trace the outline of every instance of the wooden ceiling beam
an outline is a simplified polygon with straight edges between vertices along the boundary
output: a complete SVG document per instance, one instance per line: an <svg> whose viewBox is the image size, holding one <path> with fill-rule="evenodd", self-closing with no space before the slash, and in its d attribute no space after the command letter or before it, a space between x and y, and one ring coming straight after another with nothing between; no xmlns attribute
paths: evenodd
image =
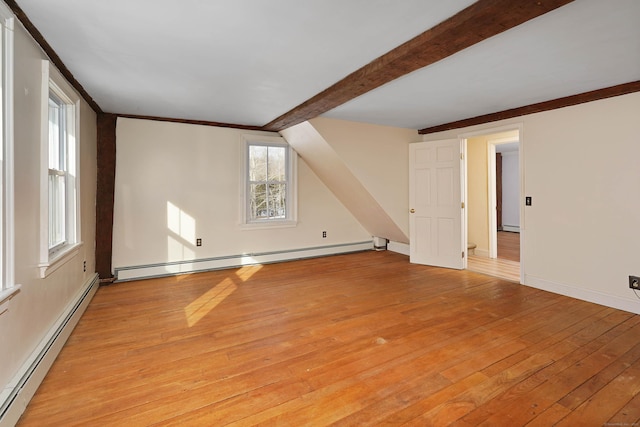
<svg viewBox="0 0 640 427"><path fill-rule="evenodd" d="M378 58L347 76L340 81L264 126L265 130L278 131L318 116L361 95L409 73L430 65L482 41L567 4L574 0L480 0L448 19Z"/></svg>
<svg viewBox="0 0 640 427"><path fill-rule="evenodd" d="M221 127L245 130L254 130L258 131L265 130L260 126L256 126L239 124L215 122L210 121L163 117L128 114L117 114L118 117L145 120L167 122L198 125L217 127Z"/></svg>
<svg viewBox="0 0 640 427"><path fill-rule="evenodd" d="M428 134L492 122L566 107L594 101L627 94L636 92L640 92L640 81L635 81L627 83L574 95L520 107L465 119L425 128L418 130L419 134Z"/></svg>

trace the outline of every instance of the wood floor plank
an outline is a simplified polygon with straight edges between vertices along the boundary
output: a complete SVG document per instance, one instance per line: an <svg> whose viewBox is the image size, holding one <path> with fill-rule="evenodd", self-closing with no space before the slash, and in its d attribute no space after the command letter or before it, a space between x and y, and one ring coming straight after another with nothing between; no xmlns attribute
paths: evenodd
<svg viewBox="0 0 640 427"><path fill-rule="evenodd" d="M526 424L526 427L543 427L554 426L558 422L569 414L570 410L563 406L556 403L552 405L540 413L535 416L531 421Z"/></svg>
<svg viewBox="0 0 640 427"><path fill-rule="evenodd" d="M633 364L639 363L640 355L640 344L637 345L615 360L605 368L600 370L578 387L563 397L558 403L572 410L590 398L594 394L601 389L618 376L627 368ZM614 357L614 354L609 353L604 357Z"/></svg>
<svg viewBox="0 0 640 427"><path fill-rule="evenodd" d="M555 362L526 380L513 387L464 418L470 425L491 425L508 420L513 425L523 425L555 403L560 398L568 393L577 382L588 379L594 372L599 372L607 366L616 355L620 356L633 346L633 342L628 342L628 337L636 334L623 322L583 347L579 347L563 355L560 347L556 347L551 355ZM633 361L637 357L634 352Z"/></svg>
<svg viewBox="0 0 640 427"><path fill-rule="evenodd" d="M73 425L119 426L124 425L344 425L552 425L559 422L574 425L613 422L635 422L640 393L640 316L523 286L513 282L481 274L409 264L406 256L388 252L368 252L117 284L100 288L19 422L18 426Z"/></svg>
<svg viewBox="0 0 640 427"><path fill-rule="evenodd" d="M476 386L470 388L461 394L441 404L419 416L415 421L424 425L448 425L458 420L478 407L489 401L500 394L509 387L522 381L552 363L554 359L542 354L536 354L522 361L510 368L488 379L484 382Z"/></svg>
<svg viewBox="0 0 640 427"><path fill-rule="evenodd" d="M615 414L623 408L640 393L640 384L638 384L638 378L640 378L640 364L633 364L622 373L592 396L592 398L586 401L560 421L557 425L561 427L567 426L584 425L588 423L602 425L611 418L611 414Z"/></svg>
<svg viewBox="0 0 640 427"><path fill-rule="evenodd" d="M520 233L515 232L497 231L497 254L498 258L500 258L518 262L520 261Z"/></svg>
<svg viewBox="0 0 640 427"><path fill-rule="evenodd" d="M631 426L640 425L640 394L636 394L632 399L611 418L605 423L606 425L617 426Z"/></svg>
<svg viewBox="0 0 640 427"><path fill-rule="evenodd" d="M468 263L467 268L472 271L481 273L517 282L520 282L520 233L499 231L497 234L497 258L489 258L484 256L480 256L470 253L467 259Z"/></svg>

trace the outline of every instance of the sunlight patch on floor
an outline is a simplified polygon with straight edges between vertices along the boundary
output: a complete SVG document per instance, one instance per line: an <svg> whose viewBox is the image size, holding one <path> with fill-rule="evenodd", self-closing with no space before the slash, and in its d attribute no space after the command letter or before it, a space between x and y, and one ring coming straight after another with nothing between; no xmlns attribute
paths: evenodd
<svg viewBox="0 0 640 427"><path fill-rule="evenodd" d="M237 287L231 279L227 278L191 303L184 309L187 322L189 327L192 327L196 324L237 289Z"/></svg>
<svg viewBox="0 0 640 427"><path fill-rule="evenodd" d="M260 270L261 270L263 266L259 264L254 264L256 265L252 265L246 266L241 268L236 271L236 275L244 282L248 280L256 273Z"/></svg>

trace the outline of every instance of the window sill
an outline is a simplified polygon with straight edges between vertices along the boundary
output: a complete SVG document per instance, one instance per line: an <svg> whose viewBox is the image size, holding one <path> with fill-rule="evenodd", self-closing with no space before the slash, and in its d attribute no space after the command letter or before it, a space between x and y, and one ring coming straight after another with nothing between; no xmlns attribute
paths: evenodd
<svg viewBox="0 0 640 427"><path fill-rule="evenodd" d="M50 259L48 263L43 263L39 265L40 274L40 278L45 278L65 264L77 255L81 246L83 245L82 242L68 246L57 253Z"/></svg>
<svg viewBox="0 0 640 427"><path fill-rule="evenodd" d="M240 224L240 227L244 230L267 229L292 228L297 226L297 221L291 220L287 220L285 221L270 221L246 223Z"/></svg>
<svg viewBox="0 0 640 427"><path fill-rule="evenodd" d="M9 310L9 305L10 301L13 297L20 289L20 285L14 285L13 287L0 291L0 315Z"/></svg>

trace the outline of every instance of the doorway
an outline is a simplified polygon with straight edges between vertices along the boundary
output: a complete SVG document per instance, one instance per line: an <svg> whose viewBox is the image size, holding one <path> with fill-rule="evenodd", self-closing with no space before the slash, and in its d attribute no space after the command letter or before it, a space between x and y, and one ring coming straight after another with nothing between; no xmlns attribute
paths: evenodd
<svg viewBox="0 0 640 427"><path fill-rule="evenodd" d="M520 282L522 274L520 251L522 232L520 225L520 192L522 187L520 131L517 127L506 130L500 129L473 135L466 135L466 158L467 238L470 247L475 246L473 250L469 249L467 269Z"/></svg>

